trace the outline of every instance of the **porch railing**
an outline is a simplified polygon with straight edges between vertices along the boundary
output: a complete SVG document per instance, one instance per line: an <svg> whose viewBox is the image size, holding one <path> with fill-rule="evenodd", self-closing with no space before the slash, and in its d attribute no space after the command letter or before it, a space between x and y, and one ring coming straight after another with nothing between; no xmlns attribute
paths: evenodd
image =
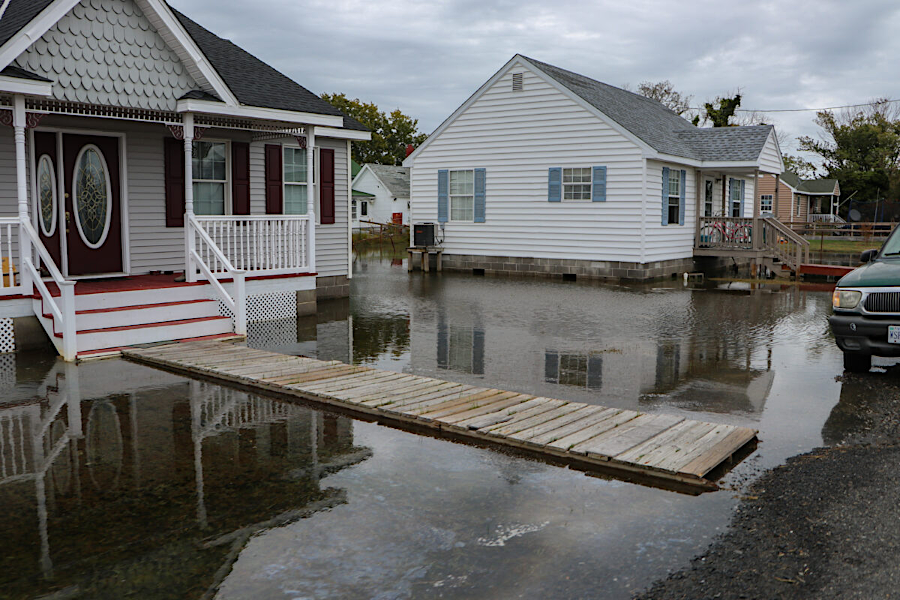
<svg viewBox="0 0 900 600"><path fill-rule="evenodd" d="M20 294L24 293L24 288L18 269L16 256L18 249L19 217L2 217L0 221L0 296Z"/></svg>
<svg viewBox="0 0 900 600"><path fill-rule="evenodd" d="M251 216L194 216L197 228L202 230L235 268L244 270L251 275L270 275L312 272L314 268L314 252L309 215L255 215ZM208 265L214 266L213 256L202 256ZM212 272L220 276L225 273L212 268ZM211 247L203 248L198 247L198 251L210 251Z"/></svg>
<svg viewBox="0 0 900 600"><path fill-rule="evenodd" d="M825 213L824 214L810 213L808 216L808 222L819 222L834 223L841 224L846 223L846 220L839 216L838 215Z"/></svg>
<svg viewBox="0 0 900 600"><path fill-rule="evenodd" d="M233 315L235 333L246 336L246 305L245 270L236 268L206 231L196 216L189 214L186 218L187 248L187 264L186 277L187 281L194 281L198 269L216 291L220 298ZM219 280L225 276L232 278L234 293L230 294Z"/></svg>
<svg viewBox="0 0 900 600"><path fill-rule="evenodd" d="M699 217L698 236L695 247L705 249L719 249L726 253L733 251L756 251L777 259L796 271L809 257L809 242L787 225L771 217L758 219L758 226L754 232L754 218L740 217Z"/></svg>
<svg viewBox="0 0 900 600"><path fill-rule="evenodd" d="M796 272L800 265L809 262L809 252L810 242L780 221L774 218L761 219L762 223L762 239L764 248Z"/></svg>
<svg viewBox="0 0 900 600"><path fill-rule="evenodd" d="M699 236L697 240L697 247L701 248L722 249L740 249L753 250L753 218L735 217L700 217L699 230Z"/></svg>

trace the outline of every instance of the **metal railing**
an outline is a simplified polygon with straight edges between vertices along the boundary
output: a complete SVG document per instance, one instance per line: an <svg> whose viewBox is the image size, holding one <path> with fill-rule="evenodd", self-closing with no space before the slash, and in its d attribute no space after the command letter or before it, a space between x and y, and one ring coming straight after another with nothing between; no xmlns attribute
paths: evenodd
<svg viewBox="0 0 900 600"><path fill-rule="evenodd" d="M314 248L312 244L313 235L309 215L210 216L195 216L194 221L198 229L203 231L234 267L243 270L252 275L269 275L313 272L314 267ZM202 258L218 276L225 274L221 263L216 261L209 248L197 248L208 253Z"/></svg>
<svg viewBox="0 0 900 600"><path fill-rule="evenodd" d="M188 213L186 220L187 250L186 280L190 282L195 281L198 269L216 291L220 298L233 315L235 333L246 336L246 292L245 281L246 271L235 267L205 230L194 215ZM230 294L218 279L224 274L233 279L234 295Z"/></svg>

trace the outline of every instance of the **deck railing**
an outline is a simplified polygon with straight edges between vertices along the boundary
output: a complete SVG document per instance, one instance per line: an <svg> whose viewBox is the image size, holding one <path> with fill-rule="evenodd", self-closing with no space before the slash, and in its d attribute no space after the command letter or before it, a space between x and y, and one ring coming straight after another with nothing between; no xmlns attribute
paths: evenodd
<svg viewBox="0 0 900 600"><path fill-rule="evenodd" d="M698 232L697 247L715 249L738 249L753 250L753 218L735 217L700 217Z"/></svg>
<svg viewBox="0 0 900 600"><path fill-rule="evenodd" d="M244 270L251 275L270 275L312 272L314 268L314 249L311 244L313 237L309 215L257 215L251 216L195 216L196 224L212 241L235 268ZM202 256L213 272L222 277L224 272L211 255Z"/></svg>
<svg viewBox="0 0 900 600"><path fill-rule="evenodd" d="M190 282L195 281L197 269L206 278L233 316L235 333L246 336L246 305L245 270L236 268L206 231L195 215L186 215L187 259L186 279ZM234 293L229 293L218 279L226 277L232 278Z"/></svg>
<svg viewBox="0 0 900 600"><path fill-rule="evenodd" d="M774 218L761 219L762 223L762 243L764 248L796 272L800 265L809 262L809 252L810 242L780 221Z"/></svg>
<svg viewBox="0 0 900 600"><path fill-rule="evenodd" d="M695 247L703 249L721 250L724 256L737 251L741 254L750 253L757 253L777 259L789 266L792 270L797 270L802 263L808 262L809 242L785 224L771 217L758 219L758 226L754 226L754 219L745 217L700 217L698 224L698 236Z"/></svg>
<svg viewBox="0 0 900 600"><path fill-rule="evenodd" d="M24 293L24 288L17 269L16 255L19 245L18 241L20 217L2 217L0 221L0 296L20 294Z"/></svg>

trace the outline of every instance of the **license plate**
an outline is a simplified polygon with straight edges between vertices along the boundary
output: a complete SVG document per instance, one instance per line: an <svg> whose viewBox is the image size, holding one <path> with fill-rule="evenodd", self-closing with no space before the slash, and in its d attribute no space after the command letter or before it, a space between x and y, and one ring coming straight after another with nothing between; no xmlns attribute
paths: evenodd
<svg viewBox="0 0 900 600"><path fill-rule="evenodd" d="M890 325L888 328L888 343L896 344L900 344L900 326Z"/></svg>

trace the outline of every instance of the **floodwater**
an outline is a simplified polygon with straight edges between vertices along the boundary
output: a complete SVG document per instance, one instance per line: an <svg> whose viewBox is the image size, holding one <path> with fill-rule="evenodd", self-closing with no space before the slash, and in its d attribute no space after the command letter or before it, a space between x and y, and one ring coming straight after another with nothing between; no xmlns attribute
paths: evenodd
<svg viewBox="0 0 900 600"><path fill-rule="evenodd" d="M759 428L759 448L722 480L723 490L695 497L598 477L489 450L401 431L116 360L67 366L46 355L0 355L0 598L176 598L265 599L378 598L625 598L687 563L725 529L745 482L793 455L832 441L855 423L846 409L862 391L840 381L841 358L828 332L829 291L713 282L694 290L677 281L637 286L408 273L402 261L371 256L356 258L352 300L325 304L317 317L251 325L249 345L565 399Z"/></svg>

